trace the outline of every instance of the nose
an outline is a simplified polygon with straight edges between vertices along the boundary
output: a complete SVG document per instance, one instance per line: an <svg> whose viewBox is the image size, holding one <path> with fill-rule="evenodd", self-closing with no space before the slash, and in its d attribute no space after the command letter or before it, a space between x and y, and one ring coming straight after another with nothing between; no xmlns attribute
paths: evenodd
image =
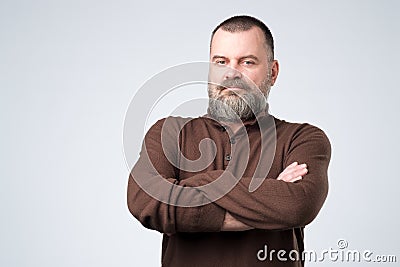
<svg viewBox="0 0 400 267"><path fill-rule="evenodd" d="M224 80L230 79L241 78L242 78L242 73L238 70L237 70L236 66L230 65L229 66L228 64L227 69L224 75Z"/></svg>

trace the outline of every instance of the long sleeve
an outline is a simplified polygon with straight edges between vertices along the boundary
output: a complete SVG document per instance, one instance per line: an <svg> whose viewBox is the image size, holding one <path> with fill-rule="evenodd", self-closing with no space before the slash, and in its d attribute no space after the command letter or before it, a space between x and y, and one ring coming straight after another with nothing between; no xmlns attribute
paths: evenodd
<svg viewBox="0 0 400 267"><path fill-rule="evenodd" d="M150 128L145 137L139 159L135 165L129 177L127 195L127 201L128 207L133 216L138 220L146 227L163 233L190 232L211 232L220 231L224 218L225 210L219 206L213 203L195 207L190 207L190 203L200 203L205 196L203 193L197 190L192 190L190 194L182 194L183 188L185 188L185 181L179 181L176 177L176 167L169 161L164 152L161 140L161 131L164 120L160 120ZM196 181L215 180L222 174L223 170L216 170L205 173L194 175L193 180L192 187L196 187ZM174 203L186 202L189 207L183 207L174 205ZM176 153L175 148L168 150L169 155ZM180 185L179 187L172 185Z"/></svg>
<svg viewBox="0 0 400 267"><path fill-rule="evenodd" d="M328 190L328 182L327 173L331 152L331 147L328 139L322 130L310 125L304 124L293 136L284 158L284 169L293 162L306 163L308 167L308 172L300 181L293 183L287 183L280 180L276 180L277 177L267 177L258 189L253 192L249 192L249 185L252 177L242 177L236 186L228 193L215 202L220 206L226 210L239 220L251 226L261 229L286 229L304 226L308 224L316 217L326 198ZM206 184L213 181L202 176L203 180L199 184ZM225 175L231 175L233 179L237 179L227 171ZM216 187L215 191L220 190Z"/></svg>

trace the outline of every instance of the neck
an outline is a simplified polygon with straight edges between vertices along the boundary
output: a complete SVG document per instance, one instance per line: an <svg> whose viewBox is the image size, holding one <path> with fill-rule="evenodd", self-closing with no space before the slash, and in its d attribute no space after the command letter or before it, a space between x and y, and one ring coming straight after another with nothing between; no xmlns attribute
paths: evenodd
<svg viewBox="0 0 400 267"><path fill-rule="evenodd" d="M225 125L229 127L229 128L232 132L234 134L244 125L240 122L229 122L225 124Z"/></svg>

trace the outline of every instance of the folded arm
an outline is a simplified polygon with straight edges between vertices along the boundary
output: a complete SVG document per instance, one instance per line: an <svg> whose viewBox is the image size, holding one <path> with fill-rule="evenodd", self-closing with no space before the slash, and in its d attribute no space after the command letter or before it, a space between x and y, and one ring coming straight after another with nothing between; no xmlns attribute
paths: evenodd
<svg viewBox="0 0 400 267"><path fill-rule="evenodd" d="M197 190L193 190L188 194L182 194L185 184L185 180L181 181L175 179L177 170L169 161L162 152L161 137L161 130L164 120L160 120L149 130L145 137L139 159L135 165L129 177L127 193L127 201L128 207L133 216L137 219L146 227L163 233L172 234L178 232L209 232L220 231L225 215L225 209L213 203L201 206L194 207L183 207L174 205L174 203L182 203L182 196L187 200L188 206L192 203L201 203L206 197L203 193ZM222 174L223 170L216 170L205 173L194 175L192 180L191 187L195 187L198 185L196 181L215 180ZM179 187L172 185L180 185Z"/></svg>
<svg viewBox="0 0 400 267"><path fill-rule="evenodd" d="M284 171L279 175L277 179L285 182L292 183L301 180L303 175L304 175L308 172L306 164L299 164L296 162L294 162L287 167L286 167ZM226 210L225 216L221 230L224 231L244 231L254 229L254 227L248 225L238 220L234 217Z"/></svg>
<svg viewBox="0 0 400 267"><path fill-rule="evenodd" d="M288 167L292 162L306 163L308 172L298 182L292 183L276 177L267 177L256 191L249 193L249 184L253 177L242 177L234 188L224 196L215 202L217 204L242 223L253 228L266 229L286 229L308 225L315 218L322 206L326 198L328 190L328 186L327 171L330 158L331 149L329 141L325 134L318 128L309 125L300 129L293 139L285 157L284 168ZM204 180L199 183L206 184L212 182L212 180ZM230 175L228 171L224 175ZM189 185L191 181L187 181ZM218 191L218 187L214 190Z"/></svg>
<svg viewBox="0 0 400 267"><path fill-rule="evenodd" d="M131 213L146 227L164 233L225 231L246 230L254 228L265 229L285 229L303 226L312 221L318 213L327 195L328 186L327 175L327 170L330 158L330 146L329 141L323 132L315 127L304 127L294 136L283 163L286 171L293 162L306 163L308 173L301 173L306 168L296 167L300 174L288 173L279 175L279 177L267 177L256 191L249 193L249 185L252 177L242 177L231 191L215 202L196 207L180 207L167 203L178 203L181 196L182 187L173 187L172 184L188 187L196 187L210 183L217 179L222 173L229 175L229 172L222 170L211 171L195 175L182 181L177 180L177 170L161 152L160 129L162 125L162 120L154 125L146 135L144 143L148 152L143 154L143 148L139 159L131 173L128 185L128 206ZM195 202L209 197L206 192L196 188L189 197ZM142 188L144 183L146 187L159 188L161 198L156 199L148 194L146 190ZM171 187L159 186L162 180L170 182ZM155 166L159 169L152 170L151 166ZM232 174L232 179L236 179Z"/></svg>

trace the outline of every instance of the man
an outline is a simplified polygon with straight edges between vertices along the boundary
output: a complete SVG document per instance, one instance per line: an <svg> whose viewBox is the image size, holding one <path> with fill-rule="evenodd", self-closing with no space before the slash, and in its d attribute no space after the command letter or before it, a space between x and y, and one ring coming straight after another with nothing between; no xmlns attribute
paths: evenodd
<svg viewBox="0 0 400 267"><path fill-rule="evenodd" d="M210 49L209 102L208 112L205 116L193 119L186 119L178 117L163 119L154 124L146 135L140 156L130 175L128 186L128 207L132 214L146 227L163 233L162 254L162 266L304 266L301 254L304 249L303 240L303 228L316 217L326 198L328 189L327 171L330 158L330 143L323 131L313 125L291 123L275 118L268 113L267 97L278 76L279 68L278 61L274 59L274 48L272 34L264 23L250 16L236 16L223 21L212 33ZM210 138L214 143L202 142ZM256 188L250 189L255 180Z"/></svg>

